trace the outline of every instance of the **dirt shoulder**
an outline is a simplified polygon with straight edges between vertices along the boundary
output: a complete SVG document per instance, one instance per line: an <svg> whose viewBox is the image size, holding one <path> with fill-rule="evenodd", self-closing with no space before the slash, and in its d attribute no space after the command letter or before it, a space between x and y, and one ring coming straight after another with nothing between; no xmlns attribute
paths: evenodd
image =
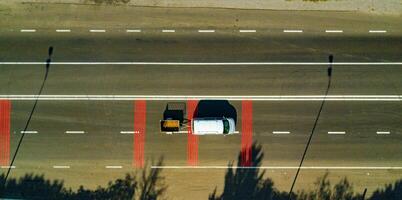
<svg viewBox="0 0 402 200"><path fill-rule="evenodd" d="M402 30L401 24L402 18L395 16L380 16L350 11L295 11L253 10L231 9L207 8L173 8L151 7L91 5L82 4L26 3L15 3L13 4L0 4L0 17L5 20L0 20L1 30L9 29L13 29L17 30L26 28L45 29L58 29L62 28L75 29L83 28L87 33L89 29L94 29L98 28L107 29L121 29L122 31L139 28L145 30L153 29L160 32L160 29L176 29L178 32L188 30L193 31L199 29L225 29L231 31L241 29L258 29L258 33L267 32L282 32L283 29L302 29L306 32L313 32L322 33L327 29L341 29L348 33L367 33L368 30L375 29L381 29L388 30L389 34L399 34Z"/></svg>
<svg viewBox="0 0 402 200"><path fill-rule="evenodd" d="M345 0L339 1L335 0L319 1L321 2L300 0L250 0L246 1L242 0L222 0L218 1L214 0L204 0L202 1L196 0L131 0L126 5L137 6L170 7L177 7L220 8L252 9L273 10L303 11L310 10L333 11L354 11L373 14L388 15L396 15L400 16L402 12L402 3L398 0L389 0L385 1L381 0L373 0L369 1L365 0ZM44 3L58 3L81 4L94 4L95 0L4 0L3 3L19 3L23 2ZM98 0L100 3L102 0Z"/></svg>

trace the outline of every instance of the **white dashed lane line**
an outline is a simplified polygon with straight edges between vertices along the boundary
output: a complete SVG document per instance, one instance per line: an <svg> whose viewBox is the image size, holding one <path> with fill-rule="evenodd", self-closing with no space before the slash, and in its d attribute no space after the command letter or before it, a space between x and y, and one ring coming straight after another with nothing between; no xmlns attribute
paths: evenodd
<svg viewBox="0 0 402 200"><path fill-rule="evenodd" d="M122 169L123 167L118 165L115 165L111 166L105 166L106 169Z"/></svg>
<svg viewBox="0 0 402 200"><path fill-rule="evenodd" d="M57 29L56 32L59 33L68 33L72 31L69 29Z"/></svg>
<svg viewBox="0 0 402 200"><path fill-rule="evenodd" d="M257 31L255 30L239 30L240 33L254 33Z"/></svg>
<svg viewBox="0 0 402 200"><path fill-rule="evenodd" d="M369 33L387 33L387 31L385 30L369 30Z"/></svg>
<svg viewBox="0 0 402 200"><path fill-rule="evenodd" d="M343 30L325 30L326 33L343 33Z"/></svg>
<svg viewBox="0 0 402 200"><path fill-rule="evenodd" d="M92 29L90 30L89 31L89 32L96 33L104 33L107 31L103 29Z"/></svg>
<svg viewBox="0 0 402 200"><path fill-rule="evenodd" d="M139 33L143 30L137 29L127 29L126 32L129 33Z"/></svg>
<svg viewBox="0 0 402 200"><path fill-rule="evenodd" d="M65 131L66 134L83 134L86 132L84 131Z"/></svg>
<svg viewBox="0 0 402 200"><path fill-rule="evenodd" d="M344 131L329 131L328 134L333 135L343 135L347 133Z"/></svg>
<svg viewBox="0 0 402 200"><path fill-rule="evenodd" d="M199 33L213 33L216 31L214 30L198 30Z"/></svg>
<svg viewBox="0 0 402 200"><path fill-rule="evenodd" d="M36 134L39 132L37 131L20 131L21 134L25 133L26 134Z"/></svg>
<svg viewBox="0 0 402 200"><path fill-rule="evenodd" d="M276 134L290 134L290 131L274 131L271 133Z"/></svg>
<svg viewBox="0 0 402 200"><path fill-rule="evenodd" d="M300 29L283 29L283 33L303 33L304 31ZM241 29L239 30L235 30L233 31L238 31L240 33L255 33L258 31L254 29ZM343 33L344 31L340 29L329 29L325 30L322 30L326 33ZM196 30L200 33L214 33L217 31L213 29L198 29L200 30ZM389 31L385 30L378 29L374 29L372 30L368 30L368 33L386 33ZM107 31L104 29L90 29L89 32L94 33L104 33ZM143 31L140 29L126 29L125 31L128 33L139 33ZM58 33L70 33L72 29L56 29L55 31ZM33 33L37 31L36 29L20 29L20 32L27 33ZM164 29L160 32L167 33L174 33L177 31L173 29Z"/></svg>
<svg viewBox="0 0 402 200"><path fill-rule="evenodd" d="M135 134L139 133L139 131L120 131L121 134Z"/></svg>
<svg viewBox="0 0 402 200"><path fill-rule="evenodd" d="M27 32L31 32L29 33L36 32L36 30L34 29L21 29L20 32L25 32L23 33Z"/></svg>
<svg viewBox="0 0 402 200"><path fill-rule="evenodd" d="M286 29L282 31L285 33L303 33L303 30L290 30Z"/></svg>
<svg viewBox="0 0 402 200"><path fill-rule="evenodd" d="M15 169L17 167L15 166L1 166L1 169L9 169L10 168Z"/></svg>
<svg viewBox="0 0 402 200"><path fill-rule="evenodd" d="M388 131L377 131L376 133L379 135L388 135L391 133Z"/></svg>
<svg viewBox="0 0 402 200"><path fill-rule="evenodd" d="M71 166L61 165L54 165L53 168L56 169L69 169L70 167Z"/></svg>

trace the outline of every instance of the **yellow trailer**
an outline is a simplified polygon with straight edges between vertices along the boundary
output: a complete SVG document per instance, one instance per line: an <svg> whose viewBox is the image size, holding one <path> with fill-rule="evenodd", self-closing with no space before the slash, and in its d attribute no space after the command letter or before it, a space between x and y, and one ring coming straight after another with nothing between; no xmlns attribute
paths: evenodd
<svg viewBox="0 0 402 200"><path fill-rule="evenodd" d="M165 120L160 120L160 124L161 132L176 132L180 131L180 121L178 120L169 119Z"/></svg>

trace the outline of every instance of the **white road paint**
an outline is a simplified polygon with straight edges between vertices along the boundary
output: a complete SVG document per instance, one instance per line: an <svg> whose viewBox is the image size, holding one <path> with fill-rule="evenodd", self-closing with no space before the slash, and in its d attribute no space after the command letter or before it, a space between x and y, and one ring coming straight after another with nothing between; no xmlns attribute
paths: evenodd
<svg viewBox="0 0 402 200"><path fill-rule="evenodd" d="M240 33L254 33L257 31L255 30L239 30Z"/></svg>
<svg viewBox="0 0 402 200"><path fill-rule="evenodd" d="M120 131L121 134L135 134L139 133L139 131Z"/></svg>
<svg viewBox="0 0 402 200"><path fill-rule="evenodd" d="M292 169L290 170L298 169L298 166L265 166L255 167L251 167L231 166L233 167L225 166L151 166L151 168L172 169L226 169L230 168L237 169L277 169L281 170ZM301 169L312 170L402 170L402 167L398 166L345 166L302 166Z"/></svg>
<svg viewBox="0 0 402 200"><path fill-rule="evenodd" d="M290 134L290 131L274 131L271 133L276 134Z"/></svg>
<svg viewBox="0 0 402 200"><path fill-rule="evenodd" d="M303 33L303 30L299 29L283 29L283 32L286 33ZM328 30L323 30L327 33L343 33L343 30L337 29L326 29ZM257 31L254 29L242 29L238 31L242 33L254 33ZM385 30L380 30L382 29L374 30L375 29L367 31L370 33L386 33L389 31ZM216 31L212 29L201 29L197 31L201 33L212 33ZM20 32L36 32L36 29L21 29ZM93 32L106 32L106 30L102 29L91 29L88 31ZM141 30L139 29L126 29L126 32L141 32ZM56 32L71 32L71 30L69 29L57 29ZM162 32L175 32L175 30L167 29L163 29Z"/></svg>
<svg viewBox="0 0 402 200"><path fill-rule="evenodd" d="M71 166L61 165L54 165L53 168L58 169L69 169L70 167Z"/></svg>
<svg viewBox="0 0 402 200"><path fill-rule="evenodd" d="M335 135L343 135L347 133L344 131L329 131L328 134Z"/></svg>
<svg viewBox="0 0 402 200"><path fill-rule="evenodd" d="M173 134L186 134L190 131L185 130L181 130L183 131L169 132L163 132L170 135ZM234 131L233 134L238 134L241 132L237 131ZM227 136L226 134L225 136Z"/></svg>
<svg viewBox="0 0 402 200"><path fill-rule="evenodd" d="M72 31L69 29L57 29L56 32L61 33L68 33Z"/></svg>
<svg viewBox="0 0 402 200"><path fill-rule="evenodd" d="M115 165L111 166L105 166L106 169L122 169L123 167L118 165Z"/></svg>
<svg viewBox="0 0 402 200"><path fill-rule="evenodd" d="M129 33L139 33L142 31L139 29L127 29L126 32Z"/></svg>
<svg viewBox="0 0 402 200"><path fill-rule="evenodd" d="M387 33L387 30L369 30L369 33Z"/></svg>
<svg viewBox="0 0 402 200"><path fill-rule="evenodd" d="M51 65L76 65L81 67L83 65L145 65L168 66L229 66L241 66L245 67L252 66L305 66L326 66L330 65L339 66L360 66L364 67L371 66L396 66L398 67L402 65L402 62L335 62L331 63L327 62L87 62L83 61L79 62L69 62L52 62ZM45 62L0 62L0 65L43 65L48 64Z"/></svg>
<svg viewBox="0 0 402 200"><path fill-rule="evenodd" d="M37 131L20 131L21 134L25 133L26 134L36 134L39 132Z"/></svg>
<svg viewBox="0 0 402 200"><path fill-rule="evenodd" d="M264 101L337 101L402 101L402 95L330 95L326 96L322 95L286 95L282 96L268 95L253 96L241 95L234 96L224 95L39 95L0 95L0 99L9 100L43 100L54 101L58 100L67 101L121 101L130 100L128 101L137 100L164 101L169 100L226 100L239 101L243 100Z"/></svg>
<svg viewBox="0 0 402 200"><path fill-rule="evenodd" d="M1 169L7 169L12 168L13 169L17 167L15 166L1 166Z"/></svg>
<svg viewBox="0 0 402 200"><path fill-rule="evenodd" d="M83 134L86 132L84 131L65 131L66 134Z"/></svg>
<svg viewBox="0 0 402 200"><path fill-rule="evenodd" d="M214 30L198 30L199 33L213 33L216 31Z"/></svg>
<svg viewBox="0 0 402 200"><path fill-rule="evenodd" d="M379 135L389 135L390 133L390 131L377 131L376 133Z"/></svg>
<svg viewBox="0 0 402 200"><path fill-rule="evenodd" d="M36 32L36 30L34 29L21 29L20 32L25 32L23 33L27 32L31 32L29 33Z"/></svg>
<svg viewBox="0 0 402 200"><path fill-rule="evenodd" d="M104 33L107 31L103 29L91 29L90 32L95 33Z"/></svg>
<svg viewBox="0 0 402 200"><path fill-rule="evenodd" d="M284 33L303 33L303 30L285 30L287 29L283 30Z"/></svg>
<svg viewBox="0 0 402 200"><path fill-rule="evenodd" d="M162 30L163 33L174 33L176 31L174 30Z"/></svg>
<svg viewBox="0 0 402 200"><path fill-rule="evenodd" d="M187 131L178 131L174 132L164 132L164 133L169 135L176 134L186 134L189 132Z"/></svg>
<svg viewBox="0 0 402 200"><path fill-rule="evenodd" d="M343 30L327 30L324 32L329 33L343 33Z"/></svg>

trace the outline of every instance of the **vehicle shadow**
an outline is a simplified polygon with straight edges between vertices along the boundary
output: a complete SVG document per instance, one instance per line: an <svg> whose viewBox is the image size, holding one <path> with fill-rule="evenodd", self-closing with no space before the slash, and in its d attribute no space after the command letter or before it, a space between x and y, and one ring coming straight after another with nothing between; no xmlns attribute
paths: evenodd
<svg viewBox="0 0 402 200"><path fill-rule="evenodd" d="M237 123L237 112L235 107L228 102L230 101L224 100L200 100L197 105L194 113L193 118L221 118L225 117L226 118L230 118L234 119L236 125Z"/></svg>

